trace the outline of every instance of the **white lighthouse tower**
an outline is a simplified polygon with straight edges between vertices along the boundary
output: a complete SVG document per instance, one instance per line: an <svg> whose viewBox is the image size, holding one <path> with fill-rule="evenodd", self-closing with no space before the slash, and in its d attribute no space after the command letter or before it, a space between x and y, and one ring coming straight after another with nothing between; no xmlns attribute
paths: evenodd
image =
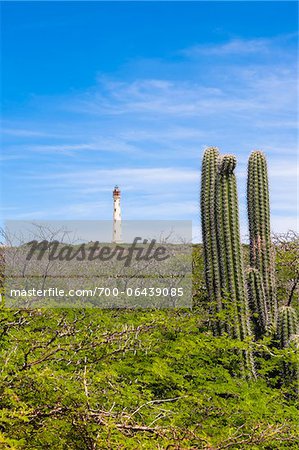
<svg viewBox="0 0 299 450"><path fill-rule="evenodd" d="M113 191L113 208L114 206L113 213L113 235L112 242L115 243L121 243L121 211L120 202L121 192L118 186L115 186L114 190Z"/></svg>

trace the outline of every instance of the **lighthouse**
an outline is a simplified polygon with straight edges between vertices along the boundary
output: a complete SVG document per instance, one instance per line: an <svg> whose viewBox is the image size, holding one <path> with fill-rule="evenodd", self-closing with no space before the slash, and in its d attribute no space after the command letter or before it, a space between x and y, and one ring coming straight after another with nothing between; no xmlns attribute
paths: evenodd
<svg viewBox="0 0 299 450"><path fill-rule="evenodd" d="M112 242L115 243L121 243L121 209L120 204L121 192L118 186L115 186L115 187L113 191L113 235Z"/></svg>

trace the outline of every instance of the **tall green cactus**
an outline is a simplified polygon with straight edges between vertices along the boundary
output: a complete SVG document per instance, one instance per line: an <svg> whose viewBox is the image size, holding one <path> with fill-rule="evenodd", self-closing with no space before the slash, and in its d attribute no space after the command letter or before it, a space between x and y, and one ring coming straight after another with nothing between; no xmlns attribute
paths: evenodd
<svg viewBox="0 0 299 450"><path fill-rule="evenodd" d="M226 326L232 336L241 340L251 335L247 294L245 286L245 282L242 249L240 236L238 200L236 178L234 172L236 165L236 159L234 155L225 155L218 159L218 172L216 180L216 219L218 251L220 264L220 277L222 297L227 301L232 308L233 317L233 325ZM248 376L255 375L255 371L253 357L250 351L239 352Z"/></svg>
<svg viewBox="0 0 299 450"><path fill-rule="evenodd" d="M280 348L288 348L291 338L299 333L299 327L298 320L296 312L293 307L289 306L284 306L279 309L278 313L277 328L277 339L279 343Z"/></svg>
<svg viewBox="0 0 299 450"><path fill-rule="evenodd" d="M213 311L218 312L224 309L223 314L219 316L213 331L220 335L224 331L228 332L232 337L244 340L251 334L249 320L249 312L247 294L245 283L242 249L240 236L237 189L234 171L236 164L236 158L232 155L224 155L221 159L216 148L208 148L204 155L202 167L201 202L202 226L206 282L207 288L212 304L216 305ZM240 351L241 367L247 376L255 375L253 358L251 351Z"/></svg>
<svg viewBox="0 0 299 450"><path fill-rule="evenodd" d="M268 314L266 306L265 295L263 283L260 273L257 269L249 268L247 271L247 285L248 293L249 307L252 313L251 318L253 325L255 337L259 338L266 333L267 329L268 321Z"/></svg>
<svg viewBox="0 0 299 450"><path fill-rule="evenodd" d="M270 226L269 189L268 183L267 164L266 159L263 153L259 151L255 151L250 154L248 165L247 194L248 217L249 223L250 247L250 262L251 266L260 271L263 281L268 321L273 324L275 323L277 314L277 305L275 283L275 266L274 261L273 246L271 241Z"/></svg>
<svg viewBox="0 0 299 450"><path fill-rule="evenodd" d="M233 307L234 319L232 334L235 338L243 339L250 334L247 294L245 287L242 249L241 245L239 225L238 200L236 180L234 172L236 165L236 158L232 155L225 155L219 159L218 172L216 183L216 190L217 238L219 251L220 271L221 288L222 296L229 299L230 303Z"/></svg>
<svg viewBox="0 0 299 450"><path fill-rule="evenodd" d="M219 155L218 149L214 147L209 147L204 153L202 164L201 189L201 217L204 261L206 285L210 302L212 306L211 309L214 319L217 312L221 311L222 307L221 299L220 278L220 273L216 233L215 198L216 177L217 173L217 162ZM214 320L213 327L215 335L221 334L221 324L219 320Z"/></svg>

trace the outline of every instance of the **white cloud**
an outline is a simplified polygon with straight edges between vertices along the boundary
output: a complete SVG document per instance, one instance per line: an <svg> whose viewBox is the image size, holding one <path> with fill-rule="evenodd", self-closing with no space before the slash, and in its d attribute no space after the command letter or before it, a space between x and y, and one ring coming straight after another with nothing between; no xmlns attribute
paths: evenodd
<svg viewBox="0 0 299 450"><path fill-rule="evenodd" d="M269 39L233 39L227 42L218 44L209 44L197 45L186 49L182 51L182 54L189 57L196 57L202 55L221 56L232 55L265 53L269 53L269 47L273 42Z"/></svg>
<svg viewBox="0 0 299 450"><path fill-rule="evenodd" d="M269 68L261 64L254 65L250 68L236 65L226 66L224 80L218 74L203 83L191 79L185 80L140 79L118 83L102 80L98 86L91 91L71 99L65 106L67 110L81 114L86 114L96 117L109 117L116 122L123 120L136 120L136 127L145 126L148 121L156 128L155 120L167 121L169 127L169 122L187 119L194 120L212 121L214 116L215 125L230 118L241 122L250 119L250 126L256 125L260 128L272 128L276 126L296 127L296 123L294 118L296 106L294 99L297 93L297 74L295 65L286 67L283 62L281 64L273 63ZM219 64L219 73L222 73L222 68ZM197 131L205 132L205 127Z"/></svg>
<svg viewBox="0 0 299 450"><path fill-rule="evenodd" d="M89 143L73 144L64 144L48 145L26 146L27 150L35 152L46 153L71 153L79 151L87 151L112 152L123 152L128 153L135 152L138 150L133 146L128 144L128 143L113 139L106 138L104 139L99 139Z"/></svg>
<svg viewBox="0 0 299 450"><path fill-rule="evenodd" d="M29 138L38 137L49 137L54 136L49 133L44 132L40 131L23 129L15 128L1 128L1 133L4 134L19 137L31 137Z"/></svg>
<svg viewBox="0 0 299 450"><path fill-rule="evenodd" d="M251 39L233 38L225 42L199 44L182 50L180 53L185 56L191 58L208 55L215 56L237 56L243 55L247 56L252 54L256 56L261 55L263 56L275 53L276 54L284 54L285 45L293 40L298 38L298 33L289 33L291 34L282 35L269 38L255 38Z"/></svg>
<svg viewBox="0 0 299 450"><path fill-rule="evenodd" d="M299 229L299 222L298 217L295 216L297 215L289 215L291 216L286 215L280 216L282 215L272 215L271 220L271 224L272 232L275 233L285 233L289 230L293 230L295 231Z"/></svg>
<svg viewBox="0 0 299 450"><path fill-rule="evenodd" d="M67 171L61 173L57 172L46 174L39 174L41 175L32 174L22 177L32 180L50 180L56 183L60 180L63 184L74 185L82 185L87 186L92 185L103 186L107 186L115 184L122 184L127 191L139 186L155 185L158 181L159 185L171 183L183 184L187 182L193 182L199 180L199 171L193 170L168 167L144 168L120 168L110 169L95 169L71 172Z"/></svg>

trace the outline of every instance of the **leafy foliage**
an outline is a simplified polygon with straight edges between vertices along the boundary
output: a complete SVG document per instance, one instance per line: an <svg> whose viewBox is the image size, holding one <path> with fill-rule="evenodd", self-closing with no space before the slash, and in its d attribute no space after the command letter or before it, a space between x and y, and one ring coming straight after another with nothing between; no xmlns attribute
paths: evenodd
<svg viewBox="0 0 299 450"><path fill-rule="evenodd" d="M194 310L126 310L68 309L0 310L0 348L1 356L0 379L0 448L21 450L34 449L74 450L131 449L196 449L211 450L232 449L269 450L298 448L298 380L293 376L298 364L298 344L294 339L286 349L275 346L268 335L256 342L249 338L243 341L232 339L229 335L213 336L211 332L208 297L203 276L202 246L196 245L193 249L193 288ZM292 257L285 248L277 251L277 270L279 305L285 304L287 289L293 289L287 283L288 271L296 270L295 266L289 266L297 247L291 245ZM238 351L250 351L254 352L258 374L257 380L248 381L240 376L242 371ZM292 307L296 308L297 291L294 291ZM231 320L229 308L225 308L227 321ZM244 255L248 258L248 247L243 246Z"/></svg>
<svg viewBox="0 0 299 450"><path fill-rule="evenodd" d="M157 448L198 449L246 448L255 449L273 449L296 448L297 424L296 397L289 397L286 388L271 386L267 381L269 373L265 364L261 369L262 375L257 382L248 382L239 378L240 370L236 349L244 349L252 344L232 339L227 336L213 337L207 327L204 311L198 307L193 310L142 311L79 309L59 309L16 311L3 309L1 313L1 394L0 441L2 448L13 449L152 449ZM271 361L271 371L279 370L283 351L277 349Z"/></svg>

